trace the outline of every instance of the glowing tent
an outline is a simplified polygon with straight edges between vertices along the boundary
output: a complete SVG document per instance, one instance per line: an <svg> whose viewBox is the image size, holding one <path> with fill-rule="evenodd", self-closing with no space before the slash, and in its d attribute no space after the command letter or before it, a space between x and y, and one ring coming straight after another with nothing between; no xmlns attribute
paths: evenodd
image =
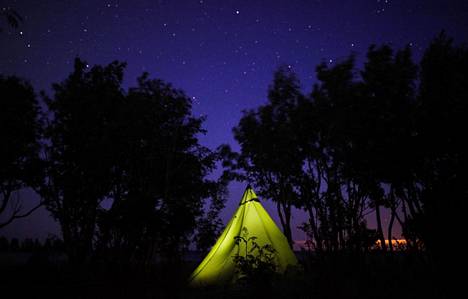
<svg viewBox="0 0 468 299"><path fill-rule="evenodd" d="M272 245L276 252L275 257L275 261L277 272L284 273L288 266L293 266L297 265L297 260L288 243L286 238L265 210L260 203L251 187L247 186L238 208L234 215L217 241L208 254L192 274L189 280L190 285L195 287L199 286L220 285L232 283L236 280L236 276L235 265L233 257L237 254L245 252L245 245L241 243L236 245L235 237L242 235L242 232L248 230L248 235L257 237L256 242L260 247L267 244Z"/></svg>

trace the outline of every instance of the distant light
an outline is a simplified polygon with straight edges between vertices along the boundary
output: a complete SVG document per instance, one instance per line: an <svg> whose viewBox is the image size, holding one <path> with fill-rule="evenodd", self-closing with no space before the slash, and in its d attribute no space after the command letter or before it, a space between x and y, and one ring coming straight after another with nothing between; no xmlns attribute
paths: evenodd
<svg viewBox="0 0 468 299"><path fill-rule="evenodd" d="M23 35L23 31L20 31L19 34L22 35Z"/></svg>
<svg viewBox="0 0 468 299"><path fill-rule="evenodd" d="M332 63L334 61L331 59L330 58L329 63Z"/></svg>

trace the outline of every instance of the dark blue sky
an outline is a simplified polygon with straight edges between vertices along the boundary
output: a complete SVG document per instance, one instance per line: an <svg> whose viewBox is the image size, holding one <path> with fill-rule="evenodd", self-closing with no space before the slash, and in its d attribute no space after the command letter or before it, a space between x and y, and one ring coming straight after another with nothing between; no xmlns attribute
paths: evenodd
<svg viewBox="0 0 468 299"><path fill-rule="evenodd" d="M266 91L274 69L280 65L289 65L300 77L304 91L309 92L314 81L314 68L321 60L333 64L355 51L361 60L370 44L390 43L397 48L410 43L417 61L430 40L443 29L458 42L468 41L468 1L395 1L389 0L329 1L301 1L297 0L277 1L164 0L100 1L83 0L69 1L19 1L0 0L0 9L11 6L23 16L24 22L16 31L1 23L0 44L0 73L17 75L29 79L37 90L50 90L51 83L62 80L72 69L73 60L77 55L92 64L105 64L115 60L128 62L125 83L126 87L133 85L137 76L146 70L154 77L161 78L186 91L194 100L194 114L207 116L205 127L209 132L200 139L204 145L213 148L224 142L238 149L230 131L237 123L243 109L254 108L266 101ZM45 236L50 232L57 233L57 228L44 210L28 219L19 221L0 233L22 237ZM232 184L227 208L223 212L223 218L226 222L234 210L244 188L242 184ZM293 222L296 226L305 219L302 213L297 212ZM266 207L277 220L275 210L267 202ZM302 239L303 235L295 229L295 239ZM29 192L26 196L31 201L33 197Z"/></svg>

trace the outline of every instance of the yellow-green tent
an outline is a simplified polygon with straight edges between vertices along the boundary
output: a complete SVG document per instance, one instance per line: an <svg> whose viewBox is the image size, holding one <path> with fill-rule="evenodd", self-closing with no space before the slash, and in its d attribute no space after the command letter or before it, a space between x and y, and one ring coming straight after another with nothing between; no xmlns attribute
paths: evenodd
<svg viewBox="0 0 468 299"><path fill-rule="evenodd" d="M275 257L276 268L279 273L283 273L288 267L297 265L297 260L288 243L286 238L265 210L260 203L251 187L247 186L238 208L234 215L217 241L208 254L192 274L189 281L191 286L201 286L220 285L232 283L236 280L235 266L233 257L237 254L242 254L245 250L245 245L240 242L237 246L235 240L235 236L242 236L243 232L248 231L248 237L256 236L256 242L260 247L267 244L272 245L276 252Z"/></svg>

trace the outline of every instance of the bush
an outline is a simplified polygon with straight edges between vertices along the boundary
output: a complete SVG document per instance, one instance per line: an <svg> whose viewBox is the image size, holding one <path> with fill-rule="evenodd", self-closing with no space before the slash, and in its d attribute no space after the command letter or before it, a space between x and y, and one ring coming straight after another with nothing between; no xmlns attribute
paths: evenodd
<svg viewBox="0 0 468 299"><path fill-rule="evenodd" d="M247 227L242 229L243 235L234 237L236 245L240 247L241 242L245 245L245 255L240 254L241 250L233 257L236 268L237 282L250 286L267 286L271 285L273 279L276 274L277 267L275 262L276 256L276 251L271 244L266 244L261 246L256 242L257 237L253 236L249 237Z"/></svg>

